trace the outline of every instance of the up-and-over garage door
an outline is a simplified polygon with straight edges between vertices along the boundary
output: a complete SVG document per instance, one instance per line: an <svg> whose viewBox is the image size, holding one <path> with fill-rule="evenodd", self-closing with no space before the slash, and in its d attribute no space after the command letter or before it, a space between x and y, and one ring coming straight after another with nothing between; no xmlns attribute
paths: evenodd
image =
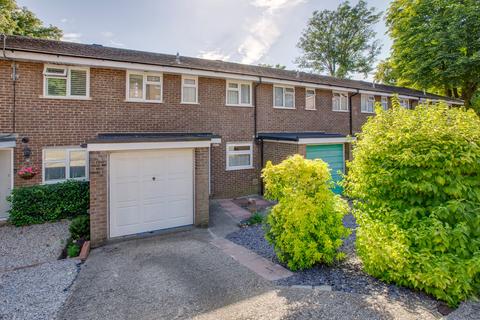
<svg viewBox="0 0 480 320"><path fill-rule="evenodd" d="M329 166L331 170L332 179L336 184L333 190L336 194L341 194L343 190L337 183L342 179L341 173L344 173L344 167L345 163L344 156L344 144L325 144L321 145L308 145L306 149L306 159L321 159L326 162Z"/></svg>
<svg viewBox="0 0 480 320"><path fill-rule="evenodd" d="M194 204L193 199L194 177L193 179L194 149L165 149L163 150L119 152L110 154L110 218L110 236L114 237L193 224Z"/></svg>

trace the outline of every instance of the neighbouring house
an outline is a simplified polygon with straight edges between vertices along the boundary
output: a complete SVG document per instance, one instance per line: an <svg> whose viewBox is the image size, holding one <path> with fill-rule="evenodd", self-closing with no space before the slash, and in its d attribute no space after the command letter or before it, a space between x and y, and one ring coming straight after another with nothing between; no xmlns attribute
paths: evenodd
<svg viewBox="0 0 480 320"><path fill-rule="evenodd" d="M110 238L187 225L207 225L209 218L209 199L243 196L262 192L260 172L267 160L278 162L292 154L299 153L308 158L321 158L328 162L336 179L350 153L348 136L354 135L374 111L374 103L379 102L388 109L391 95L398 94L404 107L412 108L421 100L445 100L450 104L462 104L462 101L404 88L340 79L308 73L194 58L66 42L8 36L4 39L0 62L0 218L8 217L8 204L5 200L12 187L60 182L69 179L88 179L90 183L91 238L95 247ZM39 168L39 173L28 181L15 174L27 164Z"/></svg>

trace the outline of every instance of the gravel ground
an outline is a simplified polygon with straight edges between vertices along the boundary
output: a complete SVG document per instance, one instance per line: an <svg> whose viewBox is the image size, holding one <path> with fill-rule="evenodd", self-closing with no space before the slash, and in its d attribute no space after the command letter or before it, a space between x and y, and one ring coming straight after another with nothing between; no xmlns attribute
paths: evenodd
<svg viewBox="0 0 480 320"><path fill-rule="evenodd" d="M420 301L428 304L433 307L439 304L436 300L422 293L413 291L409 289L387 284L376 279L368 275L361 270L361 263L355 253L355 231L356 225L353 216L349 215L344 218L344 226L352 228L353 232L343 243L342 250L347 253L347 258L342 262L332 266L318 265L311 269L303 271L298 271L291 277L277 281L278 285L306 285L311 286L328 285L332 287L332 290L353 293L370 295L377 294L383 295L389 298L399 298L411 301ZM236 232L229 234L226 238L235 243L243 246L276 263L279 263L274 252L273 247L264 239L264 232L261 226L257 225L251 227L243 228Z"/></svg>
<svg viewBox="0 0 480 320"><path fill-rule="evenodd" d="M17 227L10 225L5 225L0 227L0 272L14 269L20 267L33 265L58 259L69 237L69 231L68 229L70 221L65 220L57 222L41 224L22 227Z"/></svg>
<svg viewBox="0 0 480 320"><path fill-rule="evenodd" d="M33 319L37 320L48 319L54 319L58 311L63 305L70 293L70 287L77 276L79 269L79 261L71 259L54 261L36 266L3 273L0 273L0 319L8 320L12 319L22 319L26 320Z"/></svg>

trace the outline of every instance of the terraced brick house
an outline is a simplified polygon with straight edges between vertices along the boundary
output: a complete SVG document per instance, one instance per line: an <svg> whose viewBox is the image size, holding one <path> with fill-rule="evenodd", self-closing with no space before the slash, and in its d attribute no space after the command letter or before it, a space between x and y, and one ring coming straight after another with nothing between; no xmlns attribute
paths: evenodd
<svg viewBox="0 0 480 320"><path fill-rule="evenodd" d="M349 158L349 136L354 136L368 117L373 115L375 102L380 102L384 108L389 108L391 95L398 94L404 107L413 108L421 100L445 100L451 104L463 104L459 101L414 90L359 81L338 79L314 74L226 62L73 43L9 36L4 39L0 63L0 217L8 218L8 203L4 200L12 188L29 185L55 183L69 179L86 179L90 181L91 238L96 247L111 238L186 225L207 226L209 218L209 199L244 196L261 192L260 170L267 161L279 162L290 154L300 153L308 158L322 158L330 164L334 178L338 179L337 171L343 171L345 160ZM26 164L38 167L40 172L32 179L24 181L16 172Z"/></svg>

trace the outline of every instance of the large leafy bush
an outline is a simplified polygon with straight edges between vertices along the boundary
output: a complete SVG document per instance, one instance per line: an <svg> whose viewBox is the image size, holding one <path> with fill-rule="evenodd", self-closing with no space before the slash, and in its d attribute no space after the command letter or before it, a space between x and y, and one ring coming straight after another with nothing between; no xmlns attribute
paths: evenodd
<svg viewBox="0 0 480 320"><path fill-rule="evenodd" d="M9 212L9 222L18 226L42 223L50 221L55 221L80 214L86 214L89 207L89 183L84 181L76 181L72 180L66 182L53 184L39 185L15 188L8 199L11 203L11 208Z"/></svg>
<svg viewBox="0 0 480 320"><path fill-rule="evenodd" d="M343 226L342 220L344 215L348 212L348 204L338 196L334 194L331 188L333 184L327 163L320 160L307 160L299 155L295 155L274 166L270 161L263 170L263 176L265 184L265 197L279 202L273 208L267 218L266 225L266 239L274 245L275 251L280 261L286 263L291 270L310 268L317 263L333 263L335 259L341 259L344 255L337 250L342 244L342 237L348 236L350 230Z"/></svg>
<svg viewBox="0 0 480 320"><path fill-rule="evenodd" d="M449 108L443 104L432 106L419 106L412 110L401 108L396 100L392 109L385 112L377 108L377 115L370 118L364 126L353 151L354 160L348 164L349 171L346 179L345 192L354 199L354 213L359 225L357 232L357 250L366 271L373 276L405 286L421 289L453 306L479 292L480 288L480 119L474 112L458 108Z"/></svg>

